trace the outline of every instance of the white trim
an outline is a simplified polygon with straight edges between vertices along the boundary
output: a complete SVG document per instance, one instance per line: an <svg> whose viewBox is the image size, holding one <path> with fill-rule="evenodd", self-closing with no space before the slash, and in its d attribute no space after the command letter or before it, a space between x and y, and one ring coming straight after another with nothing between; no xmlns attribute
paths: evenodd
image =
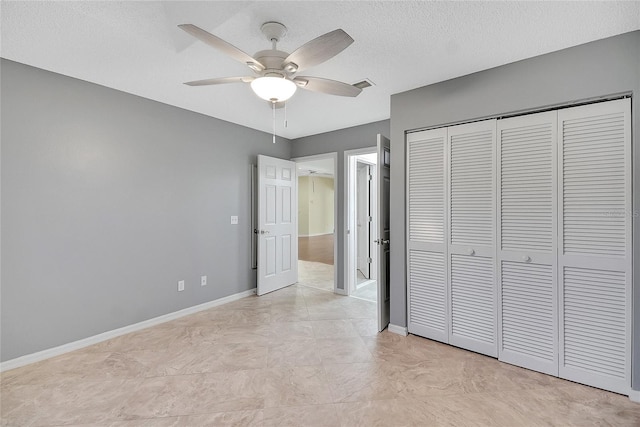
<svg viewBox="0 0 640 427"><path fill-rule="evenodd" d="M407 327L404 327L396 325L390 323L388 326L388 331L392 333L404 336L408 336L408 332Z"/></svg>
<svg viewBox="0 0 640 427"><path fill-rule="evenodd" d="M640 403L640 390L629 390L629 398L631 401Z"/></svg>
<svg viewBox="0 0 640 427"><path fill-rule="evenodd" d="M334 292L337 294L341 295L348 296L347 291L344 289L336 288Z"/></svg>
<svg viewBox="0 0 640 427"><path fill-rule="evenodd" d="M0 363L0 372L6 371L44 360L86 347L120 336L154 326L221 305L241 299L256 293L256 287L242 292L170 313L140 322L116 329L59 346L23 356Z"/></svg>
<svg viewBox="0 0 640 427"><path fill-rule="evenodd" d="M357 290L372 283L376 283L376 279L369 279L367 280L362 282L358 284L356 284L356 290Z"/></svg>
<svg viewBox="0 0 640 427"><path fill-rule="evenodd" d="M331 232L327 232L325 233L307 234L299 234L298 237L312 237L328 235L332 235L335 233Z"/></svg>
<svg viewBox="0 0 640 427"><path fill-rule="evenodd" d="M329 153L291 158L290 160L297 163L312 160L332 158L334 162L334 171L333 175L334 181L334 233L327 233L330 234L334 234L334 293L344 295L338 287L338 271L337 267L338 253L338 236L335 231L338 221L338 152L330 152ZM310 236L301 236L305 238Z"/></svg>

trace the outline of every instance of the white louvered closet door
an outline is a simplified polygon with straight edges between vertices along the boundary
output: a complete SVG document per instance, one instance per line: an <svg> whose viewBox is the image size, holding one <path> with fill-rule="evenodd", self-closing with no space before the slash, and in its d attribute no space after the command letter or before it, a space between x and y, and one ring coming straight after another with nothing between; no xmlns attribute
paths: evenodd
<svg viewBox="0 0 640 427"><path fill-rule="evenodd" d="M454 345L492 356L497 356L497 311L494 267L495 249L494 241L495 231L495 150L496 120L488 120L448 128L447 150L449 159L448 166L448 194L449 208L448 212L449 286L449 309L450 315L449 342Z"/></svg>
<svg viewBox="0 0 640 427"><path fill-rule="evenodd" d="M448 328L446 242L446 213L445 150L447 129L436 129L407 135L407 179L408 269L408 332L448 343Z"/></svg>
<svg viewBox="0 0 640 427"><path fill-rule="evenodd" d="M553 375L558 375L557 294L556 248L557 244L557 190L556 167L557 135L557 111L548 112L501 120L497 122L498 142L498 241L499 327L499 360Z"/></svg>
<svg viewBox="0 0 640 427"><path fill-rule="evenodd" d="M630 98L561 110L558 113L561 152L559 156L560 176L560 243L559 247L560 291L560 377L626 394L630 390L631 348L631 239L632 231Z"/></svg>

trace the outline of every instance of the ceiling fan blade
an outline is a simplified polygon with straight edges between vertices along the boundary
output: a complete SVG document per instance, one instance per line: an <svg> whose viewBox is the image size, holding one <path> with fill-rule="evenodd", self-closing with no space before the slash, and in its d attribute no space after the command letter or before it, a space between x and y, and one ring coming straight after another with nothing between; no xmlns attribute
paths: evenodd
<svg viewBox="0 0 640 427"><path fill-rule="evenodd" d="M222 39L192 24L180 24L178 27L205 43L221 51L234 59L247 65L256 71L261 71L265 69L265 66L251 56Z"/></svg>
<svg viewBox="0 0 640 427"><path fill-rule="evenodd" d="M349 84L337 81L315 77L303 76L298 76L292 80L300 87L311 91L341 96L354 97L358 96L362 91L362 89Z"/></svg>
<svg viewBox="0 0 640 427"><path fill-rule="evenodd" d="M300 71L314 66L324 62L333 57L349 46L354 41L346 32L341 29L337 29L313 39L297 49L287 57L284 61L285 66L291 63L295 64L297 67L296 71Z"/></svg>
<svg viewBox="0 0 640 427"><path fill-rule="evenodd" d="M194 86L201 86L222 84L233 83L249 83L255 78L251 77L225 77L223 78L216 78L193 81L184 83L185 85Z"/></svg>

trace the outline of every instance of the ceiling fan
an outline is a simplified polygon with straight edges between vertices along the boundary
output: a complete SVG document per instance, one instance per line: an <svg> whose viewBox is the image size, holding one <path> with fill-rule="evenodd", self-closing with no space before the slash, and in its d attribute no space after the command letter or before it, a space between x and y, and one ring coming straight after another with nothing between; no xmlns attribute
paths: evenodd
<svg viewBox="0 0 640 427"><path fill-rule="evenodd" d="M246 65L254 72L253 76L215 78L186 82L190 86L200 86L233 83L250 83L253 90L259 97L279 106L293 95L298 87L311 91L340 96L355 97L359 95L362 89L353 85L333 80L309 76L298 76L297 73L327 61L348 47L354 40L341 28L320 36L308 42L290 54L277 49L277 44L288 30L283 24L276 22L266 22L261 27L261 31L272 44L272 49L257 52L253 57L220 38L192 24L183 24L178 27L203 42L219 50L234 59Z"/></svg>

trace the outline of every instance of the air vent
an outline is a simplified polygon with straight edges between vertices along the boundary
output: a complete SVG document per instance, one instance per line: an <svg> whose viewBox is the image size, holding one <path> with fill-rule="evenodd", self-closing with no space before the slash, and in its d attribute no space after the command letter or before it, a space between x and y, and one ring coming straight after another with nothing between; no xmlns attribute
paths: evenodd
<svg viewBox="0 0 640 427"><path fill-rule="evenodd" d="M352 85L358 88L363 89L370 87L374 85L374 83L368 79L366 79L364 80L359 82Z"/></svg>

